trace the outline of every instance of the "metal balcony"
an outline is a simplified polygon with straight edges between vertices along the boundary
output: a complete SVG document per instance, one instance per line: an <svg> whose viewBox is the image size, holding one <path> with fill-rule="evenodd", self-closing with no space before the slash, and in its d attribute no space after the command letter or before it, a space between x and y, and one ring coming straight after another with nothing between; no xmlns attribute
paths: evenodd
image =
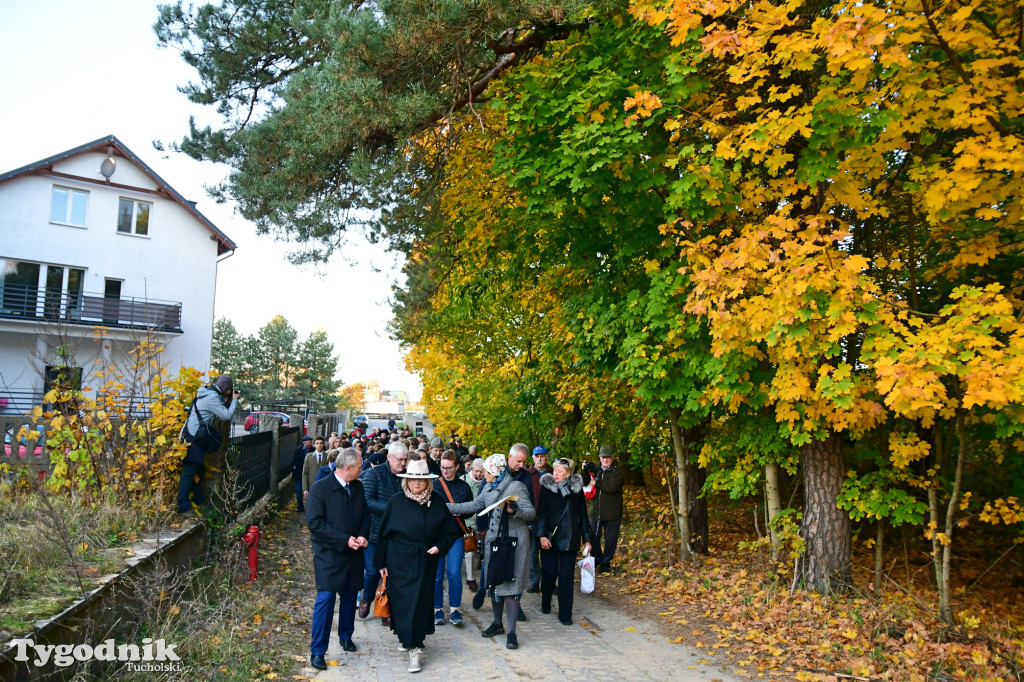
<svg viewBox="0 0 1024 682"><path fill-rule="evenodd" d="M62 290L20 284L4 283L0 280L0 319L32 320L42 322L131 329L147 329L170 332L181 332L181 303L130 297L108 298L103 294Z"/></svg>

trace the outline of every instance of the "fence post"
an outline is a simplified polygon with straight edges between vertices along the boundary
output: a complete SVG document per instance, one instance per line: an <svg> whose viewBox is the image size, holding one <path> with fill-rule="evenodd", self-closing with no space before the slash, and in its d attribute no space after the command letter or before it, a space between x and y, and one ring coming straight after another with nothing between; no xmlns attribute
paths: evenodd
<svg viewBox="0 0 1024 682"><path fill-rule="evenodd" d="M280 431L284 421L279 417L272 416L267 418L266 426L271 431L272 437L272 445L270 461L270 479L269 492L276 494L280 465L281 451L280 453L281 437ZM261 430L265 427L261 420Z"/></svg>
<svg viewBox="0 0 1024 682"><path fill-rule="evenodd" d="M326 434L323 430L323 420L321 415L317 414L311 414L308 419L309 423L308 432L313 438L320 437L326 438Z"/></svg>

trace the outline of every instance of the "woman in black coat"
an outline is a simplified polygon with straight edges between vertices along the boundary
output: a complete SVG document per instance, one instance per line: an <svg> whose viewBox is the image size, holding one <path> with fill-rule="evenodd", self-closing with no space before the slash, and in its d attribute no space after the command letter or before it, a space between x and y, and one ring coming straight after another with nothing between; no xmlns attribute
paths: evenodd
<svg viewBox="0 0 1024 682"><path fill-rule="evenodd" d="M559 622L564 625L572 625L573 585L577 552L582 541L588 554L591 548L591 536L581 476L573 474L574 465L571 459L559 458L553 464L553 474L544 474L540 480L540 493L537 510L536 533L541 546L541 577L542 613L547 614L551 613L551 600L557 584Z"/></svg>
<svg viewBox="0 0 1024 682"><path fill-rule="evenodd" d="M455 519L448 511L444 497L433 489L432 479L438 477L430 473L426 461L409 461L406 472L401 474L403 491L391 498L382 516L374 558L374 565L385 579L391 608L391 626L400 640L400 649L410 651L409 672L418 672L425 636L434 633L433 608L434 583L440 556L445 556L456 540L462 537L462 532Z"/></svg>

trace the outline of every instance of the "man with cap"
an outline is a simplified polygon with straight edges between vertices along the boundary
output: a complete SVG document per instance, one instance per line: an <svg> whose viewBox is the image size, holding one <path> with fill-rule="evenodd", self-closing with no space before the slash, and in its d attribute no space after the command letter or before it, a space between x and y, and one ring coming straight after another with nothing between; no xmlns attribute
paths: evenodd
<svg viewBox="0 0 1024 682"><path fill-rule="evenodd" d="M440 437L435 435L430 441L429 450L429 455L427 461L430 472L440 477L441 476L440 461L441 455L444 449L444 442Z"/></svg>
<svg viewBox="0 0 1024 682"><path fill-rule="evenodd" d="M239 392L233 390L233 379L227 375L220 375L211 385L202 387L198 390L196 398L189 412L181 435L188 445L182 468L177 499L177 510L179 514L187 514L192 511L190 495L198 506L204 504L205 498L202 489L202 482L204 475L206 450L192 440L202 424L212 425L215 419L230 422L238 408Z"/></svg>
<svg viewBox="0 0 1024 682"><path fill-rule="evenodd" d="M292 466L292 476L294 484L297 502L297 511L304 514L304 500L302 484L302 475L304 462L306 457L313 449L313 438L308 435L304 435L300 444L293 453Z"/></svg>
<svg viewBox="0 0 1024 682"><path fill-rule="evenodd" d="M540 494L540 478L545 474L552 473L551 467L547 466L548 452L544 446L540 445L533 449L533 464L526 470L531 474L533 496L533 500L539 500ZM530 586L527 591L532 594L540 591L540 583L542 575L540 563L540 550L539 539L533 534L531 544Z"/></svg>
<svg viewBox="0 0 1024 682"><path fill-rule="evenodd" d="M589 501L589 514L592 531L592 548L598 572L609 572L610 563L616 550L622 516L623 502L624 472L614 461L615 452L611 446L600 446L599 451L600 465L594 475L595 496Z"/></svg>

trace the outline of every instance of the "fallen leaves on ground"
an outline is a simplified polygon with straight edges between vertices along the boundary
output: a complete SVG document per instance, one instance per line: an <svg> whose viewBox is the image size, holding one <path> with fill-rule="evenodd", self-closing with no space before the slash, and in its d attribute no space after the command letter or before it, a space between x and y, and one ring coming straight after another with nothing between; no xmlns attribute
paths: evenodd
<svg viewBox="0 0 1024 682"><path fill-rule="evenodd" d="M714 515L711 538L727 548L713 546L711 555L698 559L696 566L683 567L672 553L678 547L670 524L648 522L667 502L635 491L626 496L628 524L619 547L625 556L623 592L632 596L636 604L658 600L658 615L674 627L694 620L694 627L669 642L690 644L729 660L741 675L808 680L838 679L835 675L874 680L1020 679L1024 664L1024 595L1018 590L1001 589L987 593L980 588L957 594L958 623L954 626L943 624L934 615L935 589L925 584L927 570L921 571L911 591L893 581L878 594L866 589L828 597L798 590L790 594L792 564L771 566L761 550L739 549L734 536L716 538ZM855 556L855 585L865 587L873 560L864 546L864 557Z"/></svg>

